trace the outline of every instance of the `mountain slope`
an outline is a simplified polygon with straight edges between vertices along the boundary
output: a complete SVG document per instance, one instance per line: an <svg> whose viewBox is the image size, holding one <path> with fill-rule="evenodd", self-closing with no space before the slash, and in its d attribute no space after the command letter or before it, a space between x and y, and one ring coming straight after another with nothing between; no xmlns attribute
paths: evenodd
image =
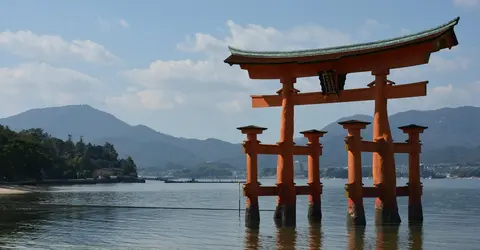
<svg viewBox="0 0 480 250"><path fill-rule="evenodd" d="M423 147L422 159L426 162L456 162L462 158L459 156L462 147L474 150L480 145L480 131L476 128L480 128L480 108L467 106L456 108L444 108L436 110L426 111L408 111L395 114L389 117L393 141L403 142L407 139L407 135L402 132L398 127L414 123L420 125L429 127L421 136ZM344 138L348 133L338 124L337 121L326 126L323 130L329 131L322 140L324 147L324 155L321 160L324 165L342 165L346 164L346 153L344 149ZM368 125L366 129L362 131L362 137L366 140L372 140L373 134L373 125ZM353 116L339 119L339 121L344 120L356 119L370 122L374 121L372 116ZM361 155L363 164L371 164L371 154L365 153ZM453 153L449 153L447 157L437 157L440 152L445 152L447 147L453 149L458 149ZM397 154L396 159L398 163L406 163L407 156L403 154ZM339 127L343 132L339 132ZM334 131L332 134L329 130Z"/></svg>
<svg viewBox="0 0 480 250"><path fill-rule="evenodd" d="M71 105L67 106L31 110L0 120L0 124L6 125L15 130L34 128L40 128L56 137L66 139L70 133L76 139L82 135L86 141L102 144L107 141L115 145L120 155L124 156L128 155L132 156L140 167L163 167L169 162L188 166L207 161L214 161L227 162L238 168L245 168L245 157L242 153L241 142L234 144L215 139L200 140L196 139L179 138L158 132L144 125L131 126L108 113L98 110L87 105ZM413 123L429 127L421 137L424 146L422 158L425 162L438 162L475 161L480 152L480 129L480 108L474 107L461 107L457 108L445 108L429 111L408 111L395 114L390 117L390 122L393 140L401 142L407 138L397 127ZM323 166L336 166L345 165L347 157L344 147L344 138L347 133L337 122L342 120L357 119L371 122L373 117L364 115L355 115L342 118L328 125L323 130L329 131L322 140L324 147L324 154L321 160ZM277 156L260 156L259 161L259 167L275 167ZM362 134L365 140L372 140L372 124ZM371 160L371 154L365 153L362 160L364 164L369 164ZM396 155L398 163L406 163L406 155ZM297 145L305 145L306 139L300 137L295 139ZM304 161L307 157L296 157L296 159Z"/></svg>
<svg viewBox="0 0 480 250"><path fill-rule="evenodd" d="M6 125L15 130L27 129L32 127L41 128L46 132L58 138L66 139L70 133L76 139L83 135L85 141L91 141L98 144L102 144L107 141L115 145L120 155L130 155L142 166L162 166L169 162L174 162L179 164L194 165L205 161L231 157L242 152L240 145L233 144L215 139L202 140L179 138L161 133L143 125L131 126L110 114L87 105L68 105L68 106L34 109L6 118L0 119L0 124Z"/></svg>
<svg viewBox="0 0 480 250"><path fill-rule="evenodd" d="M29 128L29 127L42 128L47 132L58 138L66 139L70 133L75 139L83 135L85 140L89 141L103 137L121 137L132 131L132 126L122 121L110 114L93 108L87 105L68 105L70 106L55 107L40 109L34 109L6 118L0 119L0 123L6 125L15 130Z"/></svg>

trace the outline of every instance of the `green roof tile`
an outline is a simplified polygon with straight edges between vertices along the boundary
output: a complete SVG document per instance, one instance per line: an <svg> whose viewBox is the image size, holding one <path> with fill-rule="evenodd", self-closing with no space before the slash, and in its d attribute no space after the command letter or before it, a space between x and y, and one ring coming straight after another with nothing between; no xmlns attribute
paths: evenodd
<svg viewBox="0 0 480 250"><path fill-rule="evenodd" d="M438 27L413 34L400 37L373 42L342 46L319 49L315 49L291 51L252 51L239 49L229 46L229 49L232 55L235 55L247 57L268 58L288 58L299 57L316 56L340 53L345 53L349 52L379 48L406 43L430 36L436 34L440 34L444 32L458 24L460 18L458 17L449 22Z"/></svg>

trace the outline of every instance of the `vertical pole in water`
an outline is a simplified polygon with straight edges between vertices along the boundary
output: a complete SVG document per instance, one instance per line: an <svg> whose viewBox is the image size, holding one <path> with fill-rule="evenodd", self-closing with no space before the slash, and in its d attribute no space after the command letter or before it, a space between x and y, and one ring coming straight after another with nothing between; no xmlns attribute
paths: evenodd
<svg viewBox="0 0 480 250"><path fill-rule="evenodd" d="M243 146L244 152L247 156L246 163L246 181L243 187L243 194L246 198L245 211L245 223L246 227L251 228L257 227L260 220L258 201L259 193L260 189L258 181L258 154L260 143L257 139L257 135L262 133L267 128L258 127L252 125L236 128L242 131L242 134L247 134L247 140L244 141ZM239 190L240 188L240 182L239 184Z"/></svg>
<svg viewBox="0 0 480 250"><path fill-rule="evenodd" d="M422 193L422 185L420 177L421 176L420 167L420 156L421 150L420 133L423 133L427 127L412 124L405 126L399 128L403 130L403 132L408 134L408 144L410 145L409 160L409 180L408 184L409 192L408 218L410 223L413 222L423 222Z"/></svg>

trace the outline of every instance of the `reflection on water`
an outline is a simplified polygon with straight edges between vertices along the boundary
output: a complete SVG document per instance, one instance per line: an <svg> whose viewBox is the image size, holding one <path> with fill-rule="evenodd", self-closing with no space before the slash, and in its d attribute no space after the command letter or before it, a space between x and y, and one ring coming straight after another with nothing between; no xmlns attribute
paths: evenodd
<svg viewBox="0 0 480 250"><path fill-rule="evenodd" d="M419 250L423 249L423 224L409 224L409 249L414 250Z"/></svg>
<svg viewBox="0 0 480 250"><path fill-rule="evenodd" d="M379 225L375 226L376 238L376 249L398 249L399 247L398 243L399 237L398 232L399 234L399 226L392 225L384 226L377 226Z"/></svg>
<svg viewBox="0 0 480 250"><path fill-rule="evenodd" d="M13 239L24 234L32 234L39 229L38 225L49 216L50 211L38 211L27 208L22 205L25 201L34 203L43 199L43 195L37 195L26 194L22 195L10 195L1 197L0 210L0 247L7 247L9 242Z"/></svg>
<svg viewBox="0 0 480 250"><path fill-rule="evenodd" d="M238 189L237 185L212 185L202 184L174 185L151 183L131 185L75 187L68 190L46 193L0 196L0 248L53 249L248 249L421 249L451 250L472 249L480 244L477 233L480 229L480 194L478 181L468 186L460 186L464 181L452 184L452 180L437 181L447 183L429 191L425 193L424 204L426 219L422 225L409 225L407 218L408 199L399 199L399 209L404 220L399 227L376 227L373 223L374 205L372 200L365 200L367 227L346 226L345 219L346 201L338 198L343 194L343 181L327 180L329 189L325 191L322 224L309 224L306 213L308 202L307 197L299 197L296 228L277 228L271 211L261 211L262 221L257 229L246 229L238 213ZM262 209L275 209L275 197L267 197L261 200ZM159 207L201 207L206 209L159 209ZM207 208L234 208L230 211L214 211Z"/></svg>
<svg viewBox="0 0 480 250"><path fill-rule="evenodd" d="M32 233L39 228L35 225L38 225L42 219L43 219L49 215L46 213L39 213L35 211L32 211L20 209L16 209L12 207L7 207L3 206L0 209L0 246L4 246L4 243L8 241L8 239L15 238L19 234Z"/></svg>
<svg viewBox="0 0 480 250"><path fill-rule="evenodd" d="M297 238L297 232L296 228L291 227L287 227L281 228L283 227L277 227L276 239L276 243L277 249L282 250L291 249L295 249L296 242Z"/></svg>
<svg viewBox="0 0 480 250"><path fill-rule="evenodd" d="M404 249L399 243L399 232L400 226L389 225L387 226L381 226L377 225L375 228L376 237L375 240L375 248L380 250L389 249ZM347 226L348 230L348 249L353 250L353 249L358 250L369 249L373 246L366 246L365 241L365 234L366 226L351 226ZM423 249L423 240L422 242L423 234L423 224L409 224L408 229L408 249L414 250L418 250Z"/></svg>
<svg viewBox="0 0 480 250"><path fill-rule="evenodd" d="M297 229L293 228L287 228L277 227L276 236L276 249L296 249L297 233ZM311 223L308 229L308 245L309 249L313 250L322 249L322 240L323 234L321 224ZM251 250L264 249L263 245L260 239L260 229L255 229L247 228L245 231L245 237L244 248Z"/></svg>
<svg viewBox="0 0 480 250"><path fill-rule="evenodd" d="M408 244L402 245L399 244L399 232L400 226L375 226L375 238L373 244L366 244L365 240L366 234L366 226L359 226L347 225L348 250L376 249L380 250L401 249L419 250L423 249L422 240L423 227L421 224L413 225L408 225ZM297 248L296 244L298 236L298 229L292 228L285 228L277 227L276 236L276 249L295 249ZM312 250L323 249L323 232L321 224L311 223L308 228L308 249ZM260 230L247 228L245 231L245 241L244 243L245 249L257 250L258 249L263 249L260 235Z"/></svg>
<svg viewBox="0 0 480 250"><path fill-rule="evenodd" d="M322 227L320 223L310 223L309 228L308 243L309 241L309 249L322 249L322 242L323 234Z"/></svg>
<svg viewBox="0 0 480 250"><path fill-rule="evenodd" d="M348 245L348 250L363 250L365 247L365 226L355 226L348 223L347 224Z"/></svg>
<svg viewBox="0 0 480 250"><path fill-rule="evenodd" d="M245 249L254 250L261 249L261 247L259 237L259 229L257 228L246 228L245 233Z"/></svg>

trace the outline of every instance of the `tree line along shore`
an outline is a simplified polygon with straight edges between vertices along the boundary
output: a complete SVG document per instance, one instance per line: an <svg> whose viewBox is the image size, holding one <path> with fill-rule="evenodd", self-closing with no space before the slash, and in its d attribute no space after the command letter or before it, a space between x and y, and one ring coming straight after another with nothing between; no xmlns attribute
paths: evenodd
<svg viewBox="0 0 480 250"><path fill-rule="evenodd" d="M121 159L115 149L114 145L107 142L103 145L96 145L84 142L82 136L77 142L73 142L71 134L66 141L54 137L37 128L16 132L5 126L0 125L0 184L7 185L28 185L45 184L58 185L99 183L120 182L138 182L137 166L132 158Z"/></svg>

